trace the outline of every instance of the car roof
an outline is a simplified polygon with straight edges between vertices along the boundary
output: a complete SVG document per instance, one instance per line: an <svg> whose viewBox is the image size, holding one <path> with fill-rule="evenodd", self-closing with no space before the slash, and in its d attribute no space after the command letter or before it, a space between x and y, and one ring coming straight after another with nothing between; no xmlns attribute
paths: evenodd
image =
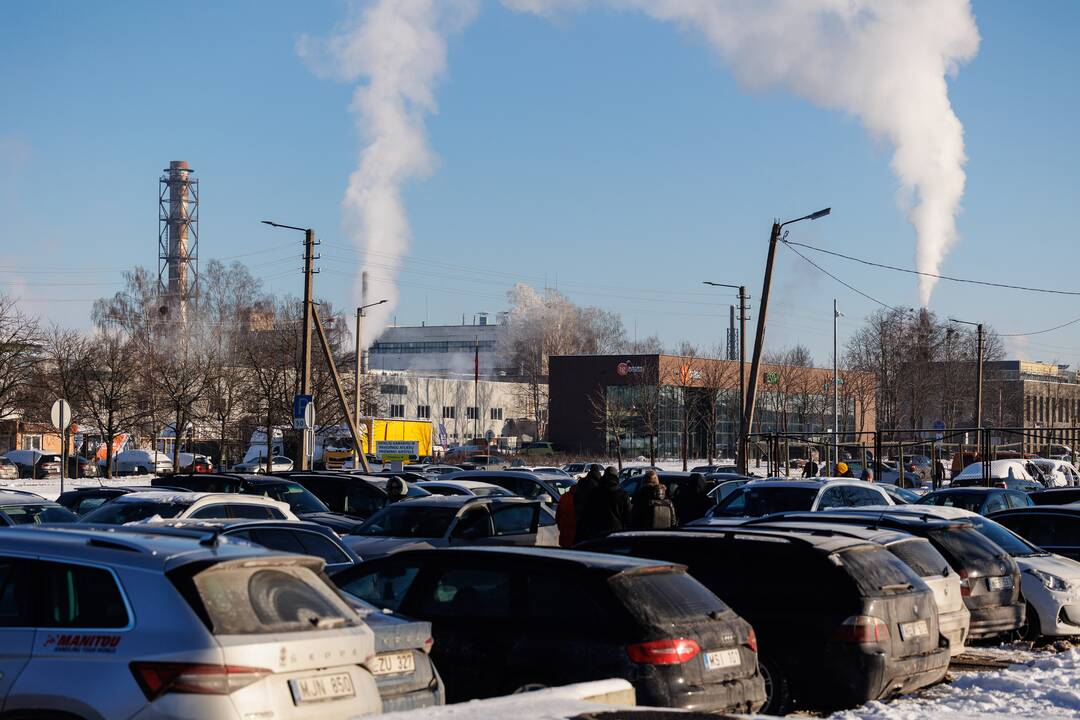
<svg viewBox="0 0 1080 720"><path fill-rule="evenodd" d="M501 486L476 480L449 480L434 479L430 480L419 481L415 483L421 487L433 486L456 487L469 490L492 488L502 490Z"/></svg>
<svg viewBox="0 0 1080 720"><path fill-rule="evenodd" d="M171 528L177 530L197 531L202 529L201 535L205 535L205 531L211 531L219 529L223 531L230 531L242 528L259 527L315 530L324 534L333 531L329 528L316 522L266 519L218 518L208 519L165 519L147 522L141 522L136 525L124 525L118 527L135 528L147 527L154 529Z"/></svg>
<svg viewBox="0 0 1080 720"><path fill-rule="evenodd" d="M510 470L463 470L445 474L442 479L447 480L454 480L460 476L501 477L516 477L524 479L543 480L541 474L525 471L509 469Z"/></svg>
<svg viewBox="0 0 1080 720"><path fill-rule="evenodd" d="M683 530L619 532L606 537L613 539L624 538L675 538L688 541L701 542L716 540L717 538L755 540L766 542L780 541L804 544L822 552L829 553L867 545L869 541L833 534L825 535L801 532L793 533L781 530L759 529L742 525L733 525L690 526Z"/></svg>
<svg viewBox="0 0 1080 720"><path fill-rule="evenodd" d="M772 478L751 480L746 484L756 487L796 487L810 489L820 489L832 485L842 485L873 486L865 481L851 478L815 477L816 478L798 479Z"/></svg>
<svg viewBox="0 0 1080 720"><path fill-rule="evenodd" d="M733 527L749 528L778 521L816 522L822 517L825 522L862 523L869 525L885 522L902 526L942 528L956 526L958 521L944 518L931 512L920 512L901 509L919 507L908 505L906 506L869 506L858 508L847 508L814 512L802 511L779 513L749 520L745 524ZM959 521L963 524L971 525L965 521Z"/></svg>
<svg viewBox="0 0 1080 720"><path fill-rule="evenodd" d="M243 541L226 539L204 544L199 539L139 532L138 526L105 526L81 524L58 524L37 526L18 526L6 528L0 536L0 548L7 550L25 550L44 557L70 558L85 562L94 562L109 566L166 570L197 561L236 559L253 556L280 555Z"/></svg>
<svg viewBox="0 0 1080 720"><path fill-rule="evenodd" d="M433 495L409 499L403 507L444 507L459 508L467 504L500 504L537 502L518 496L478 496L456 495ZM388 505L383 509L395 507L399 504Z"/></svg>
<svg viewBox="0 0 1080 720"><path fill-rule="evenodd" d="M1080 503L1068 503L1070 504L1032 506L1017 508L1010 508L993 513L994 516L1009 514L1030 514L1042 512L1048 512L1052 514L1073 515L1080 515Z"/></svg>
<svg viewBox="0 0 1080 720"><path fill-rule="evenodd" d="M0 503L7 505L22 504L39 504L43 503L56 504L35 493L27 491L5 489L0 491Z"/></svg>
<svg viewBox="0 0 1080 720"><path fill-rule="evenodd" d="M423 548L402 550L394 553L393 557L427 555L435 557L472 556L480 557L489 556L503 556L518 560L531 560L541 562L575 565L582 568L601 571L610 574L616 574L643 570L660 567L686 570L684 565L656 560L642 559L604 553L544 547L502 546L469 546L452 548Z"/></svg>
<svg viewBox="0 0 1080 720"><path fill-rule="evenodd" d="M827 517L822 517L819 522L817 519L775 523L786 531L791 530L820 534L830 533L844 535L884 545L909 540L918 539L908 533L900 530L876 526L869 522L867 526L862 526L843 523L830 523ZM767 524L753 525L754 528L767 528ZM828 513L816 513L821 516Z"/></svg>
<svg viewBox="0 0 1080 720"><path fill-rule="evenodd" d="M134 492L119 496L112 502L187 502L192 503L206 499L220 499L227 502L240 502L245 503L253 501L260 503L264 501L280 504L276 501L254 495L242 495L234 493L210 492L194 492L182 490L157 490Z"/></svg>
<svg viewBox="0 0 1080 720"><path fill-rule="evenodd" d="M966 520L973 517L981 517L979 514L965 509L956 507L914 503L908 505L891 507L886 511L893 514L901 513L914 516L931 516L951 520Z"/></svg>
<svg viewBox="0 0 1080 720"><path fill-rule="evenodd" d="M980 493L984 494L1005 492L1009 488L973 486L967 486L963 487L954 487L944 488L928 493L925 497L929 497L932 495L944 495L961 494ZM1003 478L997 478L993 480L999 481L1006 480ZM1017 480L1023 480L1018 477Z"/></svg>

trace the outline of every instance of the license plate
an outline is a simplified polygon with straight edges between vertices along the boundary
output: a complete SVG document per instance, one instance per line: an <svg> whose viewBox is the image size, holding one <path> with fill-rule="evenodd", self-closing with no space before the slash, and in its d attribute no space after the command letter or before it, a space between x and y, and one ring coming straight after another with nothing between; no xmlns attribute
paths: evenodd
<svg viewBox="0 0 1080 720"><path fill-rule="evenodd" d="M908 640L920 637L924 637L929 635L928 623L924 620L900 624L900 632L902 640Z"/></svg>
<svg viewBox="0 0 1080 720"><path fill-rule="evenodd" d="M1013 578L1010 576L999 576L997 577L990 577L988 580L990 590L994 590L1011 589L1013 586Z"/></svg>
<svg viewBox="0 0 1080 720"><path fill-rule="evenodd" d="M741 662L741 656L738 649L729 649L727 650L713 651L705 653L705 664L707 669L713 670L738 666Z"/></svg>
<svg viewBox="0 0 1080 720"><path fill-rule="evenodd" d="M295 679L290 680L289 685L296 705L326 701L356 696L350 673L336 673L326 675Z"/></svg>
<svg viewBox="0 0 1080 720"><path fill-rule="evenodd" d="M411 673L415 671L415 661L413 653L409 650L404 652L390 653L381 654L376 656L371 664L371 670L373 675L378 676L403 673Z"/></svg>

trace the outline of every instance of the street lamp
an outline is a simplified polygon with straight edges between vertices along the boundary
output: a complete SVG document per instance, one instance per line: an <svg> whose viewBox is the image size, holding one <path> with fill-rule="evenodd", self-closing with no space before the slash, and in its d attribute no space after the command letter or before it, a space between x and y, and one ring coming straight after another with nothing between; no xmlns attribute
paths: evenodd
<svg viewBox="0 0 1080 720"><path fill-rule="evenodd" d="M976 436L979 452L982 452L983 433L982 428L982 409L983 365L985 338L984 325L980 323L957 319L949 317L950 322L974 326L977 330L977 367L975 411ZM988 466L985 462L989 459L984 457L983 467L984 471L984 479L988 479Z"/></svg>
<svg viewBox="0 0 1080 720"><path fill-rule="evenodd" d="M740 318L739 342L739 439L743 438L745 434L745 428L743 424L745 420L743 409L745 405L745 369L746 365L745 348L745 340L747 313L746 301L748 297L745 286L703 281L704 285L737 289L738 293ZM736 456L738 467L743 468L741 457L743 446L740 444L737 448Z"/></svg>
<svg viewBox="0 0 1080 720"><path fill-rule="evenodd" d="M744 416L740 440L739 457L744 459L749 434L752 428L761 358L763 347L769 298L775 257L775 252L782 228L788 225L805 220L815 220L831 214L831 208L825 208L813 213L781 223L774 221L771 231L762 292L760 300L752 362L743 412ZM745 460L741 461L740 473L746 473Z"/></svg>
<svg viewBox="0 0 1080 720"><path fill-rule="evenodd" d="M303 368L301 390L301 395L311 396L311 333L313 312L312 299L313 292L312 287L315 236L314 229L283 224L268 220L262 220L261 223L274 227L304 232L305 236L304 299L304 313L302 337L302 350ZM308 437L309 433L306 428L301 437L301 451L300 464L301 470L308 470L309 442ZM267 434L271 434L271 428L267 427Z"/></svg>

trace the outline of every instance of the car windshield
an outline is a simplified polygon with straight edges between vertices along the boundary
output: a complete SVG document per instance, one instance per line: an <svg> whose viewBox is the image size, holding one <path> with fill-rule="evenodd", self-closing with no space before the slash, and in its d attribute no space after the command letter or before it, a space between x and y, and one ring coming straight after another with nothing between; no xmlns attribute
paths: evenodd
<svg viewBox="0 0 1080 720"><path fill-rule="evenodd" d="M751 487L743 486L724 499L716 508L714 514L718 516L741 516L758 517L775 513L794 511L807 511L811 509L818 492L818 488L772 486L766 487Z"/></svg>
<svg viewBox="0 0 1080 720"><path fill-rule="evenodd" d="M72 523L78 521L78 517L68 510L58 505L40 504L33 505L21 504L20 505L0 506L0 510L16 525L24 525L50 523Z"/></svg>
<svg viewBox="0 0 1080 720"><path fill-rule="evenodd" d="M357 534L371 536L438 538L445 536L458 508L428 507L419 507L408 504L395 504L377 512L357 530Z"/></svg>
<svg viewBox="0 0 1080 720"><path fill-rule="evenodd" d="M501 487L495 486L489 487L476 487L472 488L473 494L479 497L513 496L513 493Z"/></svg>
<svg viewBox="0 0 1080 720"><path fill-rule="evenodd" d="M328 508L315 496L305 488L296 483L284 483L269 487L264 494L269 497L287 503L295 514L308 513L329 512Z"/></svg>
<svg viewBox="0 0 1080 720"><path fill-rule="evenodd" d="M950 493L937 493L926 496L919 500L917 504L923 504L950 507L954 507L977 513L983 505L987 495L983 493L972 493L952 492Z"/></svg>
<svg viewBox="0 0 1080 720"><path fill-rule="evenodd" d="M1050 555L1024 540L1016 534L994 521L980 516L966 519L972 523L976 530L988 538L1003 549L1010 555L1016 557L1037 556Z"/></svg>
<svg viewBox="0 0 1080 720"><path fill-rule="evenodd" d="M172 518L177 516L189 507L193 501L186 501L177 499L162 501L125 501L121 498L105 504L81 518L80 522L107 524L123 524L147 519L155 516L163 518Z"/></svg>

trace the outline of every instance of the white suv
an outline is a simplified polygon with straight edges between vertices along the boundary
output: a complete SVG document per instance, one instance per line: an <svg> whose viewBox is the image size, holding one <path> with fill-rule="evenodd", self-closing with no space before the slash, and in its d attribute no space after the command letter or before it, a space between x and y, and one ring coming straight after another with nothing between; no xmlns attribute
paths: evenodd
<svg viewBox="0 0 1080 720"><path fill-rule="evenodd" d="M734 490L708 512L706 519L759 517L782 512L826 510L836 508L845 508L894 504L888 494L875 484L859 480L828 478L814 478L802 480L777 479L752 480Z"/></svg>
<svg viewBox="0 0 1080 720"><path fill-rule="evenodd" d="M299 520L286 503L261 496L231 493L211 493L168 491L141 491L118 496L100 506L82 517L79 522L113 525L144 521L166 519L232 519Z"/></svg>
<svg viewBox="0 0 1080 720"><path fill-rule="evenodd" d="M382 706L370 665L375 655L374 634L323 576L321 559L282 554L208 533L204 538L175 537L70 526L63 528L7 528L0 536L0 574L5 600L0 620L0 701L6 717L175 719L339 719L379 712Z"/></svg>

